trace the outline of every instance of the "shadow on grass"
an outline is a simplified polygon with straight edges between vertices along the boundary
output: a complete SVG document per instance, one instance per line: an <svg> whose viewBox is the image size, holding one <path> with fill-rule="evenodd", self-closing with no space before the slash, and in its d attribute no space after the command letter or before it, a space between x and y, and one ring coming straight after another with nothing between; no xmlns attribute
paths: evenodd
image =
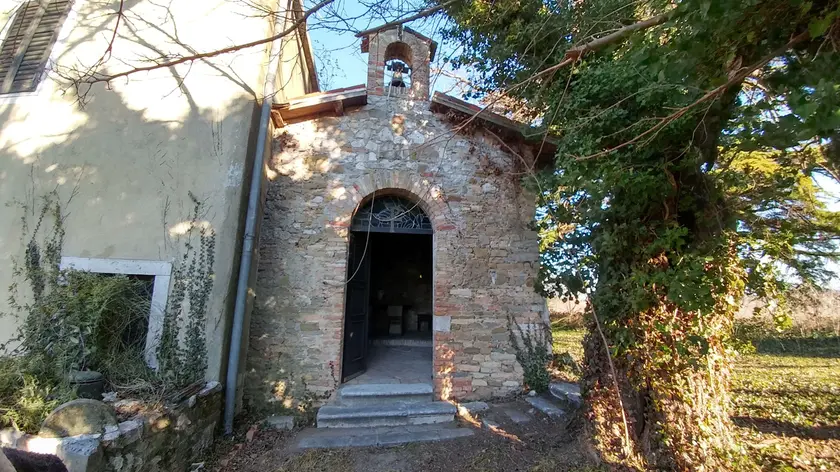
<svg viewBox="0 0 840 472"><path fill-rule="evenodd" d="M744 416L736 416L731 418L737 426L752 429L762 433L788 437L796 437L806 439L815 439L819 440L840 439L840 426L836 425L824 425L805 427L788 422L763 418L756 418Z"/></svg>
<svg viewBox="0 0 840 472"><path fill-rule="evenodd" d="M840 358L840 337L833 336L827 337L783 337L773 338L767 337L751 340L758 354L771 354L779 356L788 356L822 358Z"/></svg>

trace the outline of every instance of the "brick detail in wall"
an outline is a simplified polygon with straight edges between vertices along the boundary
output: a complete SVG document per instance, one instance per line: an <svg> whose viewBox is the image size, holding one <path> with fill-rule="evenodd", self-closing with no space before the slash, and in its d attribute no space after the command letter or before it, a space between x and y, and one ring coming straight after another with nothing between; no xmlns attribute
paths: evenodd
<svg viewBox="0 0 840 472"><path fill-rule="evenodd" d="M271 162L260 245L256 306L251 322L245 394L248 407L292 406L309 393L328 396L338 385L341 363L348 228L357 205L374 191L387 190L417 201L434 224L434 386L437 397L449 399L485 399L507 395L522 389L522 372L509 341L507 318L512 314L520 324L539 322L546 305L533 288L538 269L538 235L527 227L534 216L534 197L523 190L515 167L517 159L479 131L472 135L450 134L453 126L428 110L428 102L395 101L373 96L364 108L346 111L344 115L288 125L283 139L277 139Z"/></svg>

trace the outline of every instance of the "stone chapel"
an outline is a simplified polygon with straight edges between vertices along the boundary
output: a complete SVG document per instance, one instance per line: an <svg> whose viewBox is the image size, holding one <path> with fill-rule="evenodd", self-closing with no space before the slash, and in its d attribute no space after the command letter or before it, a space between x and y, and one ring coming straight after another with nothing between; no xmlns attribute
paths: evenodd
<svg viewBox="0 0 840 472"><path fill-rule="evenodd" d="M534 288L539 268L538 236L534 230L535 197L522 186L522 180L533 167L554 154L552 144L525 135L526 126L437 91L430 97L430 66L438 44L406 26L360 32L362 52L369 54L367 84L304 96L273 106L272 117L276 130L267 172L268 181L261 225L255 307L249 323L249 345L244 394L249 408L291 407L307 400L321 403L390 385L403 395L427 394L434 400L489 399L523 390L523 373L512 347L509 322L513 321L526 330L547 322L546 304ZM318 426L328 419L323 407Z"/></svg>

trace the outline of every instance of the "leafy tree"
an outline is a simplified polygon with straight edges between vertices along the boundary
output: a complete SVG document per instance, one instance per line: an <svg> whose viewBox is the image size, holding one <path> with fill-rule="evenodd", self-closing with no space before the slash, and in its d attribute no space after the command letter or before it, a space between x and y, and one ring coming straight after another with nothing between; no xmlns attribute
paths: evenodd
<svg viewBox="0 0 840 472"><path fill-rule="evenodd" d="M587 292L591 305L583 379L590 430L605 459L643 469L682 470L743 470L728 416L729 339L733 317L745 292L771 299L783 310L785 289L792 283L821 283L829 276L824 263L838 256L839 217L821 200L816 178L837 179L840 163L837 138L840 127L840 54L840 12L837 1L773 0L639 0L540 1L536 0L471 0L445 6L455 23L446 34L464 46L455 66L471 66L479 95L503 89L544 132L556 135L557 151L554 168L539 175L543 264L542 290L570 297Z"/></svg>

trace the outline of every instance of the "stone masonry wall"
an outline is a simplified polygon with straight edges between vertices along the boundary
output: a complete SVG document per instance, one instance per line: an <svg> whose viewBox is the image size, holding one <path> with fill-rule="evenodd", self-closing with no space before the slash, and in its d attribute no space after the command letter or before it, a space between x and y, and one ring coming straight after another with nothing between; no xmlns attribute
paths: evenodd
<svg viewBox="0 0 840 472"><path fill-rule="evenodd" d="M251 323L246 400L251 408L293 408L307 394L327 397L338 385L340 375L348 228L356 206L374 191L392 192L418 201L434 224L434 380L436 395L445 399L473 399L503 396L522 389L522 372L508 339L507 316L512 314L520 325L539 322L545 301L533 291L538 269L538 237L528 226L535 214L534 197L522 191L520 158L504 152L496 140L479 131L456 135L444 117L428 111L429 102L414 102L369 96L369 104L339 117L326 117L287 126L275 140L261 239L256 308Z"/></svg>
<svg viewBox="0 0 840 472"><path fill-rule="evenodd" d="M199 392L177 405L162 408L158 407L149 408L140 401L122 401L115 405L120 410L140 410L133 417L114 426L106 426L103 433L56 438L24 434L12 429L0 430L0 446L45 454L53 454L60 458L70 472L185 472L192 469L212 444L221 417L222 405L221 384L212 380Z"/></svg>

